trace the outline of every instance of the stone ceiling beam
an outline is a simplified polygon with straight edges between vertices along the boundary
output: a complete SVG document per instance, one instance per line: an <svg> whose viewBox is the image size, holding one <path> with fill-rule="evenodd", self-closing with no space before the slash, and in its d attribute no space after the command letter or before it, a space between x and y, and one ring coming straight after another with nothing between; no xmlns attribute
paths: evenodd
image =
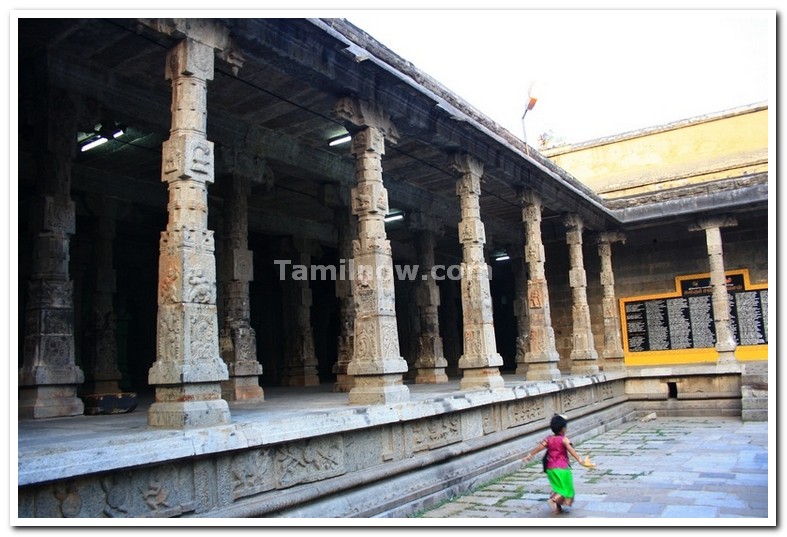
<svg viewBox="0 0 787 537"><path fill-rule="evenodd" d="M213 113L209 105L209 135L217 144L241 146L256 150L272 163L277 161L301 168L310 173L319 175L341 184L349 184L354 176L353 164L349 159L301 144L274 131L257 126L249 129L226 115ZM167 100L168 96L140 87L116 77L109 80L105 74L92 69L83 59L63 54L54 54L49 64L57 85L66 89L100 101L112 103L112 107L118 110L134 110L134 114L152 128L160 129L163 137L168 130L169 104ZM385 176L392 202L412 208L429 209L443 218L447 225L455 225L459 220L458 209L454 200L448 200L416 186L409 184L402 178ZM510 233L511 225L498 219L488 218L487 225L490 233L502 237Z"/></svg>

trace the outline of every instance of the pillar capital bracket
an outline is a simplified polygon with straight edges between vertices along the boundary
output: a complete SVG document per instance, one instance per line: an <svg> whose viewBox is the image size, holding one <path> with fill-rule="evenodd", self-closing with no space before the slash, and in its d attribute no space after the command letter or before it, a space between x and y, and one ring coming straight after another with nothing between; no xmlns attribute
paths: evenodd
<svg viewBox="0 0 787 537"><path fill-rule="evenodd" d="M575 213L569 213L564 215L563 222L565 227L571 229L576 229L581 232L584 226L584 222L581 216Z"/></svg>
<svg viewBox="0 0 787 537"><path fill-rule="evenodd" d="M466 153L454 153L449 164L450 169L458 174L463 175L469 174L479 178L483 175L484 167L482 162Z"/></svg>
<svg viewBox="0 0 787 537"><path fill-rule="evenodd" d="M189 39L200 43L218 52L219 58L231 66L234 74L237 75L245 60L239 48L230 37L228 28L209 19L190 18L186 19L176 18L165 18L161 19L139 19L141 23L158 32L180 39Z"/></svg>
<svg viewBox="0 0 787 537"><path fill-rule="evenodd" d="M737 219L730 216L718 216L714 217L698 218L694 223L689 226L689 231L699 231L711 228L733 227L737 226Z"/></svg>
<svg viewBox="0 0 787 537"><path fill-rule="evenodd" d="M380 105L363 100L351 97L344 97L338 100L334 108L334 115L345 123L349 131L356 131L371 127L379 130L387 141L394 144L398 142L399 134L389 115L383 109Z"/></svg>
<svg viewBox="0 0 787 537"><path fill-rule="evenodd" d="M517 195L522 207L531 206L541 206L542 202L541 198L537 192L531 188L519 187L517 190Z"/></svg>
<svg viewBox="0 0 787 537"><path fill-rule="evenodd" d="M596 243L611 243L620 242L625 244L626 238L625 234L621 232L613 231L608 231L604 232L599 232L596 237Z"/></svg>

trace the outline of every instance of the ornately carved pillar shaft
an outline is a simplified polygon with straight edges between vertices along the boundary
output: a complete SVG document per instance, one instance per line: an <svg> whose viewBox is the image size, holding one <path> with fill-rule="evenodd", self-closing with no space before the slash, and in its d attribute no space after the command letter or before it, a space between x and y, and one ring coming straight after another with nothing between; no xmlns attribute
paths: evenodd
<svg viewBox="0 0 787 537"><path fill-rule="evenodd" d="M33 248L32 271L28 284L25 308L25 336L22 366L19 370L19 416L26 418L45 418L80 415L85 407L76 394L77 386L84 381L83 372L75 363L73 283L69 275L69 237L75 233L75 207L71 197L71 164L76 144L76 106L67 95L49 87L43 93L39 109L43 112L39 127L41 136L38 159L37 196L30 213Z"/></svg>
<svg viewBox="0 0 787 537"><path fill-rule="evenodd" d="M97 217L93 259L96 272L94 286L92 328L92 344L84 351L91 354L89 362L92 366L92 381L85 392L93 394L111 394L120 392L119 383L122 377L117 364L116 325L116 317L114 309L114 297L116 289L116 278L113 263L113 246L118 208L116 199L105 196L88 198L88 203Z"/></svg>
<svg viewBox="0 0 787 537"><path fill-rule="evenodd" d="M602 289L602 310L604 322L604 347L602 353L602 369L605 371L625 369L625 357L622 343L621 328L614 285L614 274L612 265L611 244L618 241L625 242L624 234L613 232L603 232L598 235L598 249L601 267L600 278Z"/></svg>
<svg viewBox="0 0 787 537"><path fill-rule="evenodd" d="M169 139L163 143L162 180L169 185L168 222L160 241L157 335L157 359L149 371L149 382L156 387L156 400L148 411L148 424L155 427L181 428L195 426L209 426L228 423L231 418L227 402L221 398L221 381L228 380L228 370L219 353L216 296L216 271L214 235L207 227L207 184L214 181L214 145L206 139L207 81L213 77L214 48L186 38L175 46L167 55L166 76L172 83L172 126Z"/></svg>
<svg viewBox="0 0 787 537"><path fill-rule="evenodd" d="M332 371L337 375L333 391L340 392L349 392L353 385L353 377L347 374L347 368L353 357L354 339L355 310L353 292L353 280L349 278L354 265L353 256L353 237L357 237L357 220L350 210L348 206L335 208L334 219L336 224L338 237L338 250L340 261L340 267L345 267L345 272L337 277L335 287L336 296L339 301L339 334L337 340L337 362Z"/></svg>
<svg viewBox="0 0 787 537"><path fill-rule="evenodd" d="M737 344L732 329L729 296L727 289L720 228L736 226L738 222L733 218L718 218L702 219L688 229L692 231L705 230L710 270L710 280L712 288L712 303L716 342L715 348L719 354L717 363L724 364L736 364L735 351Z"/></svg>
<svg viewBox="0 0 787 537"><path fill-rule="evenodd" d="M545 255L541 235L541 217L542 205L540 197L533 190L523 190L521 195L526 236L525 257L528 267L527 295L528 305L528 317L530 322L529 341L529 350L525 357L528 367L526 380L550 380L559 378L561 374L557 366L559 355L556 349L554 331L552 325L548 290L544 267Z"/></svg>
<svg viewBox="0 0 787 537"><path fill-rule="evenodd" d="M353 242L353 256L357 273L353 293L355 302L354 349L353 359L348 366L348 374L355 376L354 384L349 394L349 404L375 404L409 401L409 389L401 382L408 365L400 353L395 306L394 271L390 244L386 236L384 218L389 209L387 194L383 182L381 161L386 137L395 142L397 136L393 124L380 108L367 102L344 98L337 103L336 114L345 121L352 134L352 152L356 160L356 186L352 191L352 209L358 220L358 240Z"/></svg>
<svg viewBox="0 0 787 537"><path fill-rule="evenodd" d="M501 387L505 384L498 368L504 363L497 351L489 277L489 269L484 257L485 231L480 215L481 176L483 172L483 164L468 155L455 155L452 168L461 175L457 181L456 190L460 200L462 218L459 224L459 239L463 247L462 278L463 337L464 352L458 364L464 373L459 387L464 390L477 389L492 389Z"/></svg>
<svg viewBox="0 0 787 537"><path fill-rule="evenodd" d="M572 332L571 373L579 375L591 375L599 372L597 353L595 349L589 309L587 298L587 280L584 265L582 243L583 222L580 216L572 213L564 218L564 223L566 227L566 239L569 249L569 260L570 264L569 277L569 284L572 290L572 315L573 327Z"/></svg>
<svg viewBox="0 0 787 537"><path fill-rule="evenodd" d="M443 383L449 381L445 371L447 362L444 356L442 339L440 335L438 309L440 305L440 291L436 282L432 276L435 259L434 251L435 245L435 234L440 232L440 223L436 218L420 213L414 213L410 222L411 228L415 231L416 247L419 266L417 288L417 302L419 309L419 317L420 331L418 343L418 353L415 365L417 371L415 379L416 384L427 383Z"/></svg>
<svg viewBox="0 0 787 537"><path fill-rule="evenodd" d="M231 175L227 177L224 192L225 203L224 210L223 256L219 267L222 286L222 325L219 339L221 355L228 367L229 379L222 382L222 398L231 401L238 400L260 402L264 400L264 393L259 384L259 377L262 373L262 367L257 358L256 334L250 323L249 285L253 278L253 252L248 249L248 198L251 193L251 179L254 174L262 175L263 171L253 156L238 151L233 158Z"/></svg>
<svg viewBox="0 0 787 537"><path fill-rule="evenodd" d="M299 238L289 238L284 241L284 255L292 260L294 269L291 278L283 282L283 308L286 352L284 358L284 384L290 386L319 386L319 378L317 369L318 363L315 352L313 331L311 319L312 293L309 283L308 272L312 264L311 246L307 240Z"/></svg>
<svg viewBox="0 0 787 537"><path fill-rule="evenodd" d="M514 282L514 295L513 306L517 329L516 348L516 354L515 358L516 368L516 374L525 376L527 372L527 366L526 357L528 349L529 331L529 323L527 301L527 267L524 258L524 248L515 246L509 250L511 259Z"/></svg>

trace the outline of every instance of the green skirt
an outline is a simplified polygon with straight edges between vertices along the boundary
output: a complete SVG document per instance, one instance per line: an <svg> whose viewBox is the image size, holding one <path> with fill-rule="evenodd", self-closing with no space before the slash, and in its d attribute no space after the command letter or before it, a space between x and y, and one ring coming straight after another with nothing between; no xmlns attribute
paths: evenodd
<svg viewBox="0 0 787 537"><path fill-rule="evenodd" d="M573 482L573 475L571 469L567 468L555 468L551 469L547 469L546 474L553 491L565 498L569 499L574 498L575 492Z"/></svg>

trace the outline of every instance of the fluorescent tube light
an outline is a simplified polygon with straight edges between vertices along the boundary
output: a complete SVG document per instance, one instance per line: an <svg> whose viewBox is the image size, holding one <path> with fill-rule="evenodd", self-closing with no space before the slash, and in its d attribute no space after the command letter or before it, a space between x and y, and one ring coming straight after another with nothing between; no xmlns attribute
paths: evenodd
<svg viewBox="0 0 787 537"><path fill-rule="evenodd" d="M86 144L81 147L81 151L84 152L104 144L109 140L102 136Z"/></svg>
<svg viewBox="0 0 787 537"><path fill-rule="evenodd" d="M351 140L351 136L350 135L346 135L329 141L329 146L334 146L342 144L350 141Z"/></svg>

